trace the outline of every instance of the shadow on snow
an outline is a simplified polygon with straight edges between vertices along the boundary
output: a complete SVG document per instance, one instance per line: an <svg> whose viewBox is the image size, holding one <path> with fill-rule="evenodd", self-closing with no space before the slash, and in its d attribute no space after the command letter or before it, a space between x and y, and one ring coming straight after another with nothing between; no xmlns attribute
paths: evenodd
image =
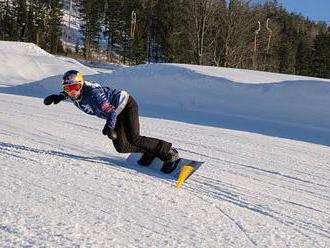
<svg viewBox="0 0 330 248"><path fill-rule="evenodd" d="M32 161L37 162L29 157L25 157L17 154L12 154L12 149L29 152L36 154L43 154L58 157L71 159L76 160L98 164L109 166L118 166L139 172L150 176L159 178L164 179L173 179L171 176L160 173L148 168L129 164L125 159L118 157L113 156L111 157L104 157L100 156L92 157L77 155L70 153L62 152L53 150L45 149L34 148L22 145L17 144L13 144L5 142L0 142L0 153L5 153L9 155L20 159Z"/></svg>

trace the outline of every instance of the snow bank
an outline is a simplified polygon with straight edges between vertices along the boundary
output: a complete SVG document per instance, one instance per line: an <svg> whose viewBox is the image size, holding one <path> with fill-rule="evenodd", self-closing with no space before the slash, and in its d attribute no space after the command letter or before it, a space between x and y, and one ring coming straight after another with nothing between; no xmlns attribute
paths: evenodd
<svg viewBox="0 0 330 248"><path fill-rule="evenodd" d="M228 128L270 134L276 136L283 131L292 134L297 126L312 130L317 130L317 136L325 132L329 135L330 111L330 80L255 71L192 65L170 64L152 64L120 68L111 73L102 73L86 75L94 71L72 59L60 57L54 57L32 44L9 42L0 42L0 52L4 58L0 73L2 85L8 84L13 86L0 88L0 92L44 98L47 94L61 92L59 75L69 69L80 69L85 75L85 79L98 82L104 85L127 90L138 100L142 114L146 116ZM281 127L281 131L270 133L270 125L273 131ZM16 68L20 68L19 73ZM255 128L258 124L260 128ZM7 65L4 61L8 61Z"/></svg>
<svg viewBox="0 0 330 248"><path fill-rule="evenodd" d="M178 66L186 68L198 73L205 75L217 77L222 77L220 76L225 75L227 79L237 83L254 84L260 84L273 83L287 81L321 81L330 82L326 79L314 78L310 77L293 75L276 73L272 73L260 71L247 70L243 69L228 68L208 66L191 65L183 64L179 64Z"/></svg>
<svg viewBox="0 0 330 248"><path fill-rule="evenodd" d="M252 71L244 71L222 68L167 64L152 64L120 69L109 75L100 74L92 77L104 83L128 90L138 99L140 103L151 109L157 109L157 113L165 118L182 116L197 119L207 118L203 122L221 122L224 116L229 116L283 123L297 124L315 128L329 128L330 116L330 80L322 80L314 78L303 77ZM254 84L245 82L255 82Z"/></svg>
<svg viewBox="0 0 330 248"><path fill-rule="evenodd" d="M32 82L57 75L62 75L64 70L73 69L81 70L84 74L93 74L95 71L75 61L66 61L56 57L48 53L34 44L30 43L0 41L0 86L9 86L27 83L28 82Z"/></svg>

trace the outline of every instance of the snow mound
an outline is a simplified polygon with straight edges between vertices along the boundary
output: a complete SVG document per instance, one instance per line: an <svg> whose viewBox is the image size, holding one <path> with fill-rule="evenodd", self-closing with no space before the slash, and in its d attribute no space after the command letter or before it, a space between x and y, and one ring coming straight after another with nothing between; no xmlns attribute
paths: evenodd
<svg viewBox="0 0 330 248"><path fill-rule="evenodd" d="M248 70L242 69L228 68L209 66L190 65L184 64L176 64L178 66L189 69L197 73L200 73L204 75L212 76L216 77L220 77L225 74L227 79L237 83L254 84L260 84L273 83L287 81L296 81L301 80L299 81L305 80L303 81L309 80L330 82L326 79L315 78L303 76L291 75L286 74L274 73L259 71Z"/></svg>
<svg viewBox="0 0 330 248"><path fill-rule="evenodd" d="M91 78L113 87L126 89L136 97L141 104L145 105L145 109L152 113L157 109L156 114L168 119L177 119L182 120L193 119L200 124L220 123L227 116L281 123L297 124L315 128L324 128L329 130L330 114L328 110L330 103L330 80L326 80L277 74L263 73L252 71L241 71L237 70L239 82L232 80L234 69L220 68L211 68L213 76L208 75L210 67L167 64L153 64L119 69L111 74L98 74ZM248 78L253 82L260 82L255 84L241 83Z"/></svg>
<svg viewBox="0 0 330 248"><path fill-rule="evenodd" d="M3 50L8 54L22 55L23 54L27 56L47 56L52 57L52 55L47 52L36 45L32 43L17 42L7 41L0 41L1 49L2 50Z"/></svg>
<svg viewBox="0 0 330 248"><path fill-rule="evenodd" d="M0 55L1 59L0 64L0 87L17 85L29 82L33 82L57 75L62 75L64 71L71 69L76 69L83 72L85 74L93 74L95 71L83 65L76 61L65 61L48 53L36 45L31 43L16 42L0 41Z"/></svg>

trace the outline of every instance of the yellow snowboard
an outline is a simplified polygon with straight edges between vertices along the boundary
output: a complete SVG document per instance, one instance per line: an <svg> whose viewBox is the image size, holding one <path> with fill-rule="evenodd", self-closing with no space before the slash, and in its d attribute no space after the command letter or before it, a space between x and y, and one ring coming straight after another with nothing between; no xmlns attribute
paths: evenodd
<svg viewBox="0 0 330 248"><path fill-rule="evenodd" d="M175 170L169 174L165 174L168 175L176 181L176 188L180 188L183 183L197 170L198 170L200 166L204 164L206 162L202 162L188 159L184 158L181 158ZM160 173L164 173L160 171L164 163L159 159L157 158L153 160L153 161L147 168L151 169ZM134 164L134 165L142 167L136 162L141 158L142 154L140 153L131 153L127 159L128 164Z"/></svg>

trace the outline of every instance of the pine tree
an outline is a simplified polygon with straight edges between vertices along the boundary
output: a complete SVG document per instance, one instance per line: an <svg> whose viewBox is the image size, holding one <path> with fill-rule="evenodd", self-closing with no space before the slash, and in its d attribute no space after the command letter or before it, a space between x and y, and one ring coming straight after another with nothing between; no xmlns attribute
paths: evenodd
<svg viewBox="0 0 330 248"><path fill-rule="evenodd" d="M279 36L277 44L275 48L275 55L278 62L278 66L277 71L281 73L295 74L295 65L297 45L296 41L298 32L294 22L294 15L290 15L282 8L279 13L278 23L280 27L280 31L278 35Z"/></svg>
<svg viewBox="0 0 330 248"><path fill-rule="evenodd" d="M7 0L1 2L0 8L1 14L0 16L1 20L1 24L0 28L1 32L1 39L6 40L16 40L17 34L17 27L15 24L15 16L11 3L11 1Z"/></svg>
<svg viewBox="0 0 330 248"><path fill-rule="evenodd" d="M283 73L289 73L289 68L290 64L289 53L290 49L288 43L283 40L282 41L278 47L277 50L277 58L279 63L278 68L278 72Z"/></svg>
<svg viewBox="0 0 330 248"><path fill-rule="evenodd" d="M183 48L184 38L182 33L183 27L183 5L182 1L176 0L170 1L160 0L155 3L153 12L156 14L153 20L153 36L155 40L157 52L157 56L161 61L168 62L174 62L185 61L182 57L186 57L184 55Z"/></svg>
<svg viewBox="0 0 330 248"><path fill-rule="evenodd" d="M15 24L16 36L15 40L21 41L25 41L25 37L27 24L27 6L27 1L25 0L14 0L13 2L12 0L13 15L14 15L16 20Z"/></svg>
<svg viewBox="0 0 330 248"><path fill-rule="evenodd" d="M308 38L306 32L304 32L300 31L298 35L297 44L296 57L295 74L302 75L310 75L311 73L311 48L309 44L308 43Z"/></svg>
<svg viewBox="0 0 330 248"><path fill-rule="evenodd" d="M105 33L108 38L108 54L112 54L109 50L116 50L116 52L122 56L124 63L128 62L137 64L146 62L146 41L147 33L145 21L146 17L143 4L147 5L149 1L135 0L107 0L105 4L105 14L103 22L105 27ZM132 14L133 10L137 17L137 21L134 26L134 33L131 34L133 26L131 22L132 20Z"/></svg>
<svg viewBox="0 0 330 248"><path fill-rule="evenodd" d="M328 32L326 33L321 33L315 37L312 53L312 70L313 76L326 78L330 78L330 33Z"/></svg>
<svg viewBox="0 0 330 248"><path fill-rule="evenodd" d="M33 37L32 38L32 42L33 42L42 48L46 48L45 40L45 32L48 19L47 18L47 6L45 2L45 0L34 0L36 1L31 1L29 4L30 11L32 18L31 28Z"/></svg>
<svg viewBox="0 0 330 248"><path fill-rule="evenodd" d="M81 3L80 14L81 12L81 19L83 23L81 26L81 31L84 37L84 55L87 60L91 57L93 51L97 51L99 46L99 41L101 29L101 23L103 16L104 2L99 0L82 0Z"/></svg>
<svg viewBox="0 0 330 248"><path fill-rule="evenodd" d="M121 34L120 30L122 29L121 26L121 11L123 6L121 5L122 1L120 0L106 0L104 10L105 8L105 13L103 21L103 26L104 24L105 29L104 33L107 38L107 50L108 58L112 60L112 53L114 49L114 45L115 43L119 44L119 40L121 40L120 34Z"/></svg>
<svg viewBox="0 0 330 248"><path fill-rule="evenodd" d="M127 0L123 2L125 2L125 6L123 15L124 19L124 23L128 25L126 27L129 35L125 36L125 48L127 56L131 63L137 64L146 63L147 45L148 29L146 25L146 20L145 9L148 4L150 0L149 1L137 0ZM132 12L134 11L136 15L136 22L134 25L132 22ZM133 29L135 25L135 31Z"/></svg>
<svg viewBox="0 0 330 248"><path fill-rule="evenodd" d="M47 50L52 53L57 53L62 51L63 50L62 45L60 40L62 32L61 27L61 21L63 14L61 9L62 7L58 0L50 0L49 3L49 18L47 36Z"/></svg>

